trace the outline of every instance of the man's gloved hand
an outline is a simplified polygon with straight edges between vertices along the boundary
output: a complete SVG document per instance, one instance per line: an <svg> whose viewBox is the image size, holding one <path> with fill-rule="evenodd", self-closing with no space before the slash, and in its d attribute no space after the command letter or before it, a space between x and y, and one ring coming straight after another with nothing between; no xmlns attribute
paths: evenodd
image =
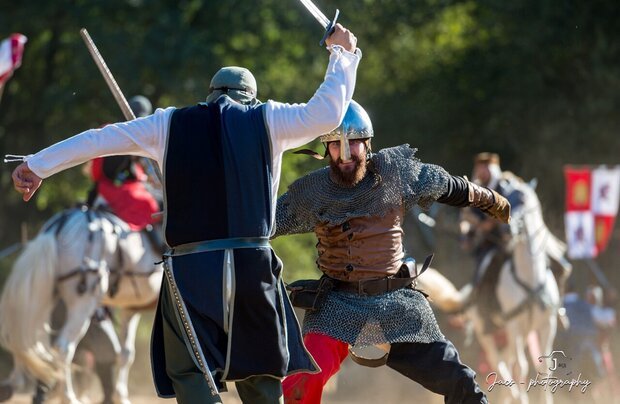
<svg viewBox="0 0 620 404"><path fill-rule="evenodd" d="M499 194L495 191L485 187L480 186L471 182L468 182L468 194L469 206L475 207L481 209L484 213L505 223L510 223L510 204L507 199Z"/></svg>

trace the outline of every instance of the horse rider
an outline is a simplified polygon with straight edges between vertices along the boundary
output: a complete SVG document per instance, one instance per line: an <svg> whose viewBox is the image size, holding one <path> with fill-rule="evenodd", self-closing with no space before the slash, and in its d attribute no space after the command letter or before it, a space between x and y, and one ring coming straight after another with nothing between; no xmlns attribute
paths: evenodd
<svg viewBox="0 0 620 404"><path fill-rule="evenodd" d="M207 101L191 107L159 109L149 116L84 132L27 158L13 173L14 186L27 202L45 177L101 155L133 154L154 159L164 173L165 210L164 217L166 242L172 248L164 255L165 273L152 338L152 366L158 394L163 397L176 397L180 403L218 403L226 381L235 381L242 401L255 404L280 402L282 395L281 379L289 373L319 370L304 346L293 310L285 296L281 278L282 264L268 243L274 224L276 199L283 151L303 145L340 124L352 97L361 51L357 50L355 36L338 23L327 41L330 58L323 82L307 104L286 104L273 101L262 103L257 99L256 80L248 69L232 66L221 69L212 78Z"/></svg>
<svg viewBox="0 0 620 404"><path fill-rule="evenodd" d="M146 185L147 177L143 167L135 156L125 155L94 158L87 166L87 172L95 183L88 195L87 205L95 207L105 207L111 210L114 214L127 223L131 230L140 231L152 225L155 221L153 215L161 210L158 201L149 191ZM137 119L152 114L152 107L150 101L144 96L138 95L131 98L128 102Z"/></svg>
<svg viewBox="0 0 620 404"><path fill-rule="evenodd" d="M509 226L485 215L479 209L467 208L461 212L460 229L464 249L471 251L476 261L476 272L474 276L474 286L478 289L477 298L479 302L478 307L485 321L485 327L490 333L500 325L494 322L494 313L499 307L495 290L499 277L501 266L511 257L510 244L512 237ZM524 194L518 189L525 181L509 171L503 171L500 166L500 157L497 153L483 152L475 155L472 176L472 181L477 184L492 189L509 200L514 210L524 203ZM552 267L561 292L571 270L570 265L565 260ZM566 324L566 319L560 316L561 323Z"/></svg>
<svg viewBox="0 0 620 404"><path fill-rule="evenodd" d="M387 355L380 362L438 394L444 395L447 403L487 403L486 397L474 379L476 373L461 362L456 347L442 335L426 296L414 287L417 270L411 260L404 260L402 221L407 211L417 205L427 208L435 201L457 207L474 206L505 222L509 220L510 206L504 197L488 189L449 174L441 167L420 162L415 156L416 150L404 145L372 152L371 140L374 135L370 118L360 105L352 101L341 125L336 129L321 136L330 165L296 180L278 200L275 236L314 231L317 237L318 267L325 275L318 281L300 281L290 284L292 303L306 310L303 326L304 342L322 370L319 374L297 374L286 378L284 384L286 403L320 403L324 384L339 369L351 346L389 346ZM364 364L368 364L367 358L357 358Z"/></svg>
<svg viewBox="0 0 620 404"><path fill-rule="evenodd" d="M461 233L465 236L463 240L465 247L472 250L478 264L479 264L489 251L505 244L505 242L510 235L510 231L509 226L498 221L488 217L478 210L469 208L462 210L461 215L462 216L460 224ZM484 152L475 156L472 177L472 181L477 184L494 190L505 197L509 193L504 189L506 184L501 181L503 173L499 167L499 155L494 153L488 153Z"/></svg>

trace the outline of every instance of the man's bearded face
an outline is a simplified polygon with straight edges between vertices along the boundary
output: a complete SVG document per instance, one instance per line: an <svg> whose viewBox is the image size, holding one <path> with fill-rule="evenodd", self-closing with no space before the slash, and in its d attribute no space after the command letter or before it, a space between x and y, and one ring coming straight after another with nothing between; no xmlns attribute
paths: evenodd
<svg viewBox="0 0 620 404"><path fill-rule="evenodd" d="M366 146L365 146L364 142L350 142L351 156L351 161L344 163L340 157L339 152L335 153L330 148L330 164L332 176L336 181L337 183L348 186L352 186L360 182L365 177L367 168Z"/></svg>
<svg viewBox="0 0 620 404"><path fill-rule="evenodd" d="M472 180L476 183L483 186L488 186L491 180L491 172L488 163L480 162L474 165L472 176Z"/></svg>

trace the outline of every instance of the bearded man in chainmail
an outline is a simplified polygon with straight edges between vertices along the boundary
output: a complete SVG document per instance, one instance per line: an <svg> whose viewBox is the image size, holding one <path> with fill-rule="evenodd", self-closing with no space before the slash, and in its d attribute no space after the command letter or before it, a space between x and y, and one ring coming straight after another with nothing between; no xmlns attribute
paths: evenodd
<svg viewBox="0 0 620 404"><path fill-rule="evenodd" d="M445 396L446 403L487 403L486 397L474 379L475 373L460 361L456 347L442 335L429 303L422 292L415 289L414 281L417 271L404 257L402 224L406 211L417 204L426 209L435 201L458 207L475 206L505 222L509 220L510 206L507 200L493 191L469 182L466 178L452 176L439 166L421 163L415 156L416 150L405 144L371 153L372 124L367 114L360 105L352 101L341 126L321 137L330 159L330 166L315 171L295 181L278 201L275 236L314 231L317 237L318 267L324 274L317 285L309 286L302 281L291 284L293 305L299 296L319 290L309 306L297 305L307 309L303 325L304 342L322 370L319 374L296 374L285 379L283 386L286 403L320 403L323 386L331 376L337 372L350 347L379 346L388 352L383 358L388 366L432 391Z"/></svg>

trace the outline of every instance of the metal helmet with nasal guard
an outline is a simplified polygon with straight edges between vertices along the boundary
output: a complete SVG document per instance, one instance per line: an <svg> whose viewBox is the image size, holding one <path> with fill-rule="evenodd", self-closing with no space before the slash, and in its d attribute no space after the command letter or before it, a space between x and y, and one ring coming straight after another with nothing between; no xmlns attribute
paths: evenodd
<svg viewBox="0 0 620 404"><path fill-rule="evenodd" d="M321 136L320 140L327 148L327 143L335 141L340 141L340 158L345 162L351 160L349 144L350 139L371 139L374 135L371 121L367 113L361 105L355 101L351 100L349 107L346 112L342 122L337 128L328 133Z"/></svg>

